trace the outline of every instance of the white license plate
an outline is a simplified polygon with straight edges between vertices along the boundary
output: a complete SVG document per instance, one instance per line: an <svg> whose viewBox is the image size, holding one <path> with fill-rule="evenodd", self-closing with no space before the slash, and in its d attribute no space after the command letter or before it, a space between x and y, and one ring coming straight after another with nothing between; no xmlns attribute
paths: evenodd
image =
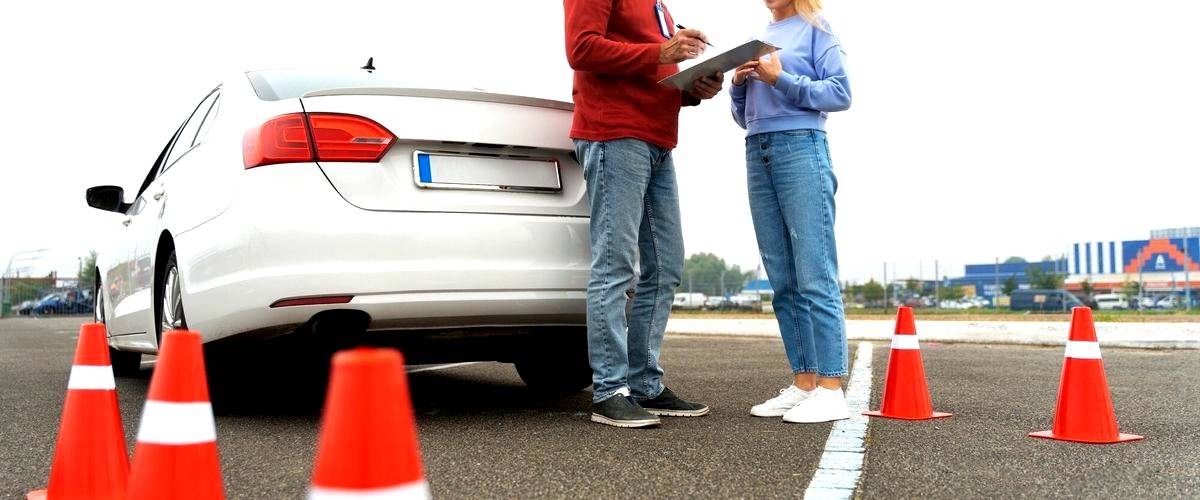
<svg viewBox="0 0 1200 500"><path fill-rule="evenodd" d="M554 159L532 158L499 158L462 154L431 153L416 151L414 155L414 179L417 185L424 188L479 190L499 190L545 192L559 192L562 188L558 162Z"/></svg>

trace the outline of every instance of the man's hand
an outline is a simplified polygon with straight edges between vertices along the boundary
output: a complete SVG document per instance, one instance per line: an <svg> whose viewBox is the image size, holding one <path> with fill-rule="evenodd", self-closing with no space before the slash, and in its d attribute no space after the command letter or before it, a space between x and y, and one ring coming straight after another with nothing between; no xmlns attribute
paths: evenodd
<svg viewBox="0 0 1200 500"><path fill-rule="evenodd" d="M715 72L711 75L705 76L696 80L693 84L693 88L689 94L698 99L705 100L710 99L718 94L723 86L723 74L719 72Z"/></svg>
<svg viewBox="0 0 1200 500"><path fill-rule="evenodd" d="M748 77L751 77L757 69L760 63L757 59L743 64L735 69L735 72L732 81L733 85L738 86L744 85Z"/></svg>
<svg viewBox="0 0 1200 500"><path fill-rule="evenodd" d="M659 64L676 64L682 61L695 58L705 50L706 36L700 31L692 29L683 29L677 31L671 39L660 45Z"/></svg>
<svg viewBox="0 0 1200 500"><path fill-rule="evenodd" d="M782 67L778 52L776 51L761 59L756 70L752 76L772 86L776 84L778 78L782 71Z"/></svg>

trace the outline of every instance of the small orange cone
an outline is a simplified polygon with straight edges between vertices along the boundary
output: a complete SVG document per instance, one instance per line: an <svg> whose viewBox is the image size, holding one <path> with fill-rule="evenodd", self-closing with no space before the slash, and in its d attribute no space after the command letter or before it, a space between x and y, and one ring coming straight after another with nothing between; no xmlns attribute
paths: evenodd
<svg viewBox="0 0 1200 500"><path fill-rule="evenodd" d="M885 382L885 387L880 411L866 411L863 415L908 420L921 420L948 417L953 414L933 411L917 337L914 316L910 307L900 306L898 311Z"/></svg>
<svg viewBox="0 0 1200 500"><path fill-rule="evenodd" d="M364 498L429 498L430 494L423 470L402 355L394 349L380 348L357 348L337 353L332 360L332 371L309 496L310 500Z"/></svg>
<svg viewBox="0 0 1200 500"><path fill-rule="evenodd" d="M1029 433L1031 437L1099 444L1141 440L1143 436L1120 433L1118 427L1107 383L1098 340L1095 331L1091 309L1086 307L1074 307L1072 317L1071 328L1065 352L1065 357L1057 399L1057 405L1052 430Z"/></svg>
<svg viewBox="0 0 1200 500"><path fill-rule="evenodd" d="M164 334L157 364L150 385L137 437L128 492L128 499L217 499L224 498L216 443L215 426L207 387L200 335L194 331L172 330Z"/></svg>
<svg viewBox="0 0 1200 500"><path fill-rule="evenodd" d="M47 489L35 490L27 495L27 499L68 498L116 499L124 497L129 471L127 451L118 405L115 383L108 353L106 332L103 324L90 323L81 326L74 362L70 374L54 457Z"/></svg>

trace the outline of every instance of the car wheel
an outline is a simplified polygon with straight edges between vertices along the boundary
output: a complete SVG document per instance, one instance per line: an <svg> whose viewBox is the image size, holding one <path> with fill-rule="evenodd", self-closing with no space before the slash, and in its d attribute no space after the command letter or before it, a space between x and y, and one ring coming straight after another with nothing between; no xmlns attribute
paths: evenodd
<svg viewBox="0 0 1200 500"><path fill-rule="evenodd" d="M539 342L542 348L536 349L536 354L526 358L517 360L515 364L518 374L530 389L547 394L569 394L583 390L591 384L592 372L588 357L585 329L580 329L576 332L571 332L568 339L558 342Z"/></svg>
<svg viewBox="0 0 1200 500"><path fill-rule="evenodd" d="M183 306L179 272L175 252L172 251L163 269L163 278L160 282L159 289L156 295L159 299L156 310L157 322L157 337L161 346L162 333L172 329L187 329L186 317Z"/></svg>
<svg viewBox="0 0 1200 500"><path fill-rule="evenodd" d="M120 377L128 377L135 376L140 372L141 353L120 351L115 349L110 345L108 349L111 364L114 375ZM99 283L93 294L94 319L95 323L106 324L103 299Z"/></svg>

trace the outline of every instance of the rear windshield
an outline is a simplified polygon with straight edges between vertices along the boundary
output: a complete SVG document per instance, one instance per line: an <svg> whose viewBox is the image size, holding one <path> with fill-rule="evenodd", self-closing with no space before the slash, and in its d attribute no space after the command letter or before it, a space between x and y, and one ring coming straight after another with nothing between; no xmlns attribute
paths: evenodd
<svg viewBox="0 0 1200 500"><path fill-rule="evenodd" d="M247 72L247 75L256 93L260 99L267 101L298 98L310 92L329 89L367 87L411 87L412 82L377 72L368 72L364 70L341 70L271 69Z"/></svg>

